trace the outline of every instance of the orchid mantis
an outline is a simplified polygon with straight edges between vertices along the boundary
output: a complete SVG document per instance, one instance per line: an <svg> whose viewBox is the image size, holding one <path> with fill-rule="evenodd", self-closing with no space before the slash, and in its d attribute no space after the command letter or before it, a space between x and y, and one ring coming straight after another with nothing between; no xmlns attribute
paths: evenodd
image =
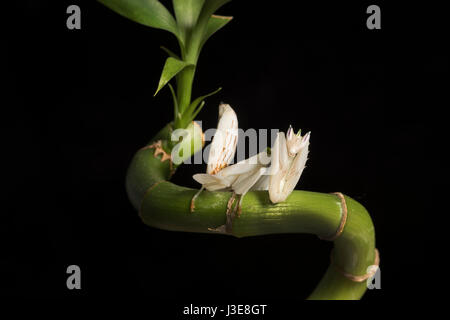
<svg viewBox="0 0 450 320"><path fill-rule="evenodd" d="M229 230L236 211L240 214L243 198L248 191L257 190L268 190L270 199L274 203L283 202L293 190L299 180L307 161L310 133L302 137L300 131L295 135L291 126L288 130L286 139L283 132L278 133L275 143L269 158L269 149L233 165L229 165L232 161L236 150L238 134L237 127L238 121L235 113L229 105L221 104L219 108L219 117L218 128L211 144L206 174L194 174L193 179L202 184L202 187L192 199L190 208L192 213L195 207L195 200L205 188L210 191L219 191L232 190L233 192L227 206L227 224L212 230L217 231ZM232 211L232 206L236 195L240 195L239 202Z"/></svg>
<svg viewBox="0 0 450 320"><path fill-rule="evenodd" d="M238 135L237 118L235 112L229 105L221 104L219 107L219 121L216 133L211 144L206 174L194 174L193 179L202 184L202 188L192 199L190 208L192 212L195 207L195 200L205 187L208 191L233 190L233 195L230 201L234 201L236 194L241 196L237 209L239 209L242 203L243 197L249 190L267 190L269 183L267 173L269 161L267 151L262 152L252 157L230 166L228 166L232 161L236 150ZM230 212L232 203L230 202L228 207L227 214Z"/></svg>

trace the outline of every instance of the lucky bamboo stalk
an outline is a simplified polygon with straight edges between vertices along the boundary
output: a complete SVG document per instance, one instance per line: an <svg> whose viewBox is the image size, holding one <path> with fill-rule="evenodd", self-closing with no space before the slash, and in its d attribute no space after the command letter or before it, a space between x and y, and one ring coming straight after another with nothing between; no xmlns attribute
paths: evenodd
<svg viewBox="0 0 450 320"><path fill-rule="evenodd" d="M155 156L156 147L140 149L133 158L127 174L127 189L128 195L144 223L157 228L174 231L213 233L208 229L225 224L225 212L231 192L213 192L205 191L197 198L195 211L191 213L189 209L191 199L198 190L176 185L168 181L171 175L170 161L161 161L162 155ZM340 225L343 211L341 199L335 194L300 191L293 191L286 201L275 205L270 202L268 193L264 191L248 192L242 204L242 215L234 220L231 236L241 237L281 233L306 233L315 234L322 237L334 234ZM347 208L347 219L342 233L334 242L333 258L331 265L315 290L308 298L313 299L360 299L366 290L366 282L353 282L343 275L342 271L355 275L364 275L368 266L373 265L375 260L375 239L374 228L370 217L364 207L352 198L345 196L345 201ZM163 141L164 134L170 132L167 126L154 139Z"/></svg>
<svg viewBox="0 0 450 320"><path fill-rule="evenodd" d="M173 0L176 19L156 0L101 0L106 6L131 19L145 25L166 30L174 34L179 41L181 58L167 49L170 55L163 70L157 92L175 76L177 81L177 92L170 87L174 100L174 121L168 124L144 147L137 151L128 170L126 180L126 189L130 200L145 224L165 230L189 232L214 233L212 229L226 223L225 211L232 192L217 192L205 191L198 196L195 203L195 211L191 212L190 208L191 200L198 190L175 185L169 181L176 168L170 157L174 147L171 135L174 129L185 128L191 133L181 143L192 146L182 158L187 159L203 145L201 130L197 130L193 120L204 104L204 96L191 101L191 90L199 54L204 43L212 34L230 21L230 17L211 16L215 11L228 0ZM368 276L367 267L378 263L378 256L375 246L375 234L371 218L364 207L352 198L338 194L321 193L304 191L293 191L285 201L275 204L271 202L267 191L247 192L242 204L242 214L233 220L232 229L228 234L237 237L253 236L280 233L306 233L315 234L323 238L335 238L330 266L309 299L360 299L367 288L365 281L360 281Z"/></svg>

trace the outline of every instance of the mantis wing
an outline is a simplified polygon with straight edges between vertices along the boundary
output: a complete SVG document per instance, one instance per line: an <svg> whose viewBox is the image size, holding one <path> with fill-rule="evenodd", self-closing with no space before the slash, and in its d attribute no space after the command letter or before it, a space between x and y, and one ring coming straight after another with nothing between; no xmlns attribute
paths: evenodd
<svg viewBox="0 0 450 320"><path fill-rule="evenodd" d="M231 186L233 190L236 194L245 195L255 184L260 178L264 172L264 168L255 168L255 169L245 174L239 176L236 180Z"/></svg>
<svg viewBox="0 0 450 320"><path fill-rule="evenodd" d="M204 186L207 190L211 191L215 191L225 189L231 186L231 182L225 178L216 176L217 175L203 174L195 174L192 178Z"/></svg>
<svg viewBox="0 0 450 320"><path fill-rule="evenodd" d="M270 179L270 175L267 173L270 171L269 168L265 168L264 167L265 171L260 177L250 190L268 190L269 186Z"/></svg>
<svg viewBox="0 0 450 320"><path fill-rule="evenodd" d="M215 176L221 176L225 177L235 175L240 175L245 174L251 171L253 171L257 168L262 168L260 167L265 166L264 161L267 161L268 158L267 151L263 151L258 154L251 157L247 159L241 161L233 165L227 167L218 172Z"/></svg>
<svg viewBox="0 0 450 320"><path fill-rule="evenodd" d="M220 175L236 175L236 180L232 183L231 187L235 193L244 195L246 193L251 189L253 189L254 186L267 173L268 168L265 167L268 158L267 151L263 151L256 155L240 162L234 165L227 167L217 174ZM264 185L258 186L262 188L265 186Z"/></svg>

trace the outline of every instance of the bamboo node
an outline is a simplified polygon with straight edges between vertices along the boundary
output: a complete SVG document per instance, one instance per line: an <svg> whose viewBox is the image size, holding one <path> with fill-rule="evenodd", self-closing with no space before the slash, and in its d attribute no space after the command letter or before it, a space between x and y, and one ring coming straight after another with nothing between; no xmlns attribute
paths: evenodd
<svg viewBox="0 0 450 320"><path fill-rule="evenodd" d="M350 280L356 282L362 282L368 279L373 277L376 273L378 269L380 261L380 259L379 252L377 248L375 248L375 258L374 263L370 266L369 267L369 272L363 275L354 275L350 273L348 273L341 268L335 264L335 268L344 276ZM330 259L332 263L333 262L332 255L330 255Z"/></svg>
<svg viewBox="0 0 450 320"><path fill-rule="evenodd" d="M340 198L341 202L341 220L339 225L338 228L335 233L329 236L320 236L318 237L322 240L333 241L339 237L342 233L344 229L347 220L348 212L346 203L345 198L343 194L339 192L334 192L330 194L334 194L336 195Z"/></svg>
<svg viewBox="0 0 450 320"><path fill-rule="evenodd" d="M163 162L167 160L169 161L170 169L171 173L173 169L173 166L171 154L168 153L163 149L162 144L162 140L159 140L151 144L140 149L139 150L139 151L153 148L155 149L153 156L156 157L160 154L162 155L161 160L161 162Z"/></svg>

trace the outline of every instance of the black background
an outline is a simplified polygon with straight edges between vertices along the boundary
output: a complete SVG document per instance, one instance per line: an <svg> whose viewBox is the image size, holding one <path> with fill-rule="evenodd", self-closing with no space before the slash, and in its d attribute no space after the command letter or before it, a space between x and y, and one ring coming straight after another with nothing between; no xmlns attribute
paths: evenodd
<svg viewBox="0 0 450 320"><path fill-rule="evenodd" d="M153 98L166 55L158 48L161 44L176 51L176 39L167 32L148 28L129 21L94 1L27 1L18 2L9 10L7 51L8 105L4 126L8 133L5 147L9 152L5 173L8 192L2 211L1 295L58 298L89 297L141 298L174 301L174 314L184 304L209 301L215 303L254 303L295 302L308 296L327 268L332 245L311 235L279 235L240 239L198 234L176 233L154 229L142 223L126 197L124 183L126 169L135 151L146 143L172 116L171 97L167 88ZM448 69L447 54L441 46L445 35L437 7L378 3L382 12L382 30L367 30L366 23L368 2L353 4L319 2L315 4L234 0L219 10L219 14L234 16L234 20L210 39L200 57L193 93L195 97L222 86L224 90L209 99L198 118L206 129L216 126L218 102L224 101L232 105L238 115L241 128L278 128L284 131L289 124L312 132L309 163L297 188L321 192L340 191L360 201L370 212L375 226L377 245L381 254L382 290L368 290L363 299L369 301L421 298L424 243L412 234L422 227L421 218L425 210L425 199L426 122L429 106L441 103L430 91L440 93L445 86L438 80ZM66 289L66 267L72 264L80 265L82 272L82 291ZM174 178L177 183L198 188L191 177L193 173L205 171L204 164L181 167ZM68 30L66 8L70 3L81 6L81 30Z"/></svg>

